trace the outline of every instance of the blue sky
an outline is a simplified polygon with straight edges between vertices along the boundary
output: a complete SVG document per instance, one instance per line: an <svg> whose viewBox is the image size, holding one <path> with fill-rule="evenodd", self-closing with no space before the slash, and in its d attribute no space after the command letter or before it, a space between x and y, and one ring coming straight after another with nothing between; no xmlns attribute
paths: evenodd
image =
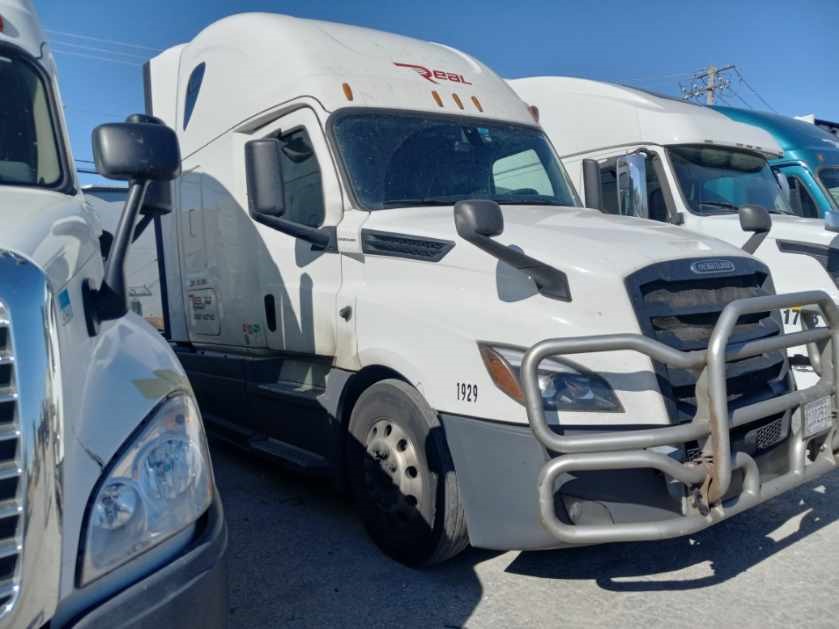
<svg viewBox="0 0 839 629"><path fill-rule="evenodd" d="M230 14L245 11L269 11L367 26L451 45L476 56L505 77L558 74L621 82L676 95L691 73L710 64L736 64L750 86L778 112L789 115L812 114L839 121L839 81L835 80L839 57L839 0L761 0L687 2L664 0L534 0L517 2L489 0L388 0L197 0L34 0L56 52L75 158L90 159L90 132L97 123L120 119L143 108L141 65L145 58L166 47L189 40L207 24ZM750 89L737 78L726 98L734 106L744 106L741 98L757 109L768 109ZM120 46L100 39L129 43L149 48ZM277 60L277 71L282 72L282 60Z"/></svg>

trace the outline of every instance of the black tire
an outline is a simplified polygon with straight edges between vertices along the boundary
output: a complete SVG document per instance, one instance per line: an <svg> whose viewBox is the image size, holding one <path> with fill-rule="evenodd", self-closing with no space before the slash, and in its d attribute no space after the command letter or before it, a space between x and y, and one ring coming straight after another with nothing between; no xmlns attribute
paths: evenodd
<svg viewBox="0 0 839 629"><path fill-rule="evenodd" d="M455 556L468 545L465 517L452 460L438 417L415 388L400 380L388 379L375 383L360 396L351 414L347 448L348 476L360 515L370 536L387 555L403 563L414 566L434 564Z"/></svg>

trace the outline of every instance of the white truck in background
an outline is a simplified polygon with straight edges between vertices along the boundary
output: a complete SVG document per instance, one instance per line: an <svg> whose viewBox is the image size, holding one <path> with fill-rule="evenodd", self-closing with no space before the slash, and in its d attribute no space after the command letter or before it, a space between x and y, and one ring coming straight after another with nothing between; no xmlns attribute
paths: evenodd
<svg viewBox="0 0 839 629"><path fill-rule="evenodd" d="M697 531L836 467L837 434L831 409L837 386L829 353L838 318L832 300L821 291L775 296L767 266L735 246L681 229L582 208L557 156L525 104L484 64L452 48L367 29L271 14L240 14L213 23L187 43L168 49L145 65L146 111L177 131L183 153L182 174L159 198L171 198L171 213L160 215L158 254L164 272L166 332L191 380L208 424L232 442L348 484L371 537L387 554L411 565L441 561L464 548L527 549L671 537ZM824 376L814 387L795 392L784 347L807 342ZM784 336L779 309L814 302L826 311L828 327Z"/></svg>
<svg viewBox="0 0 839 629"><path fill-rule="evenodd" d="M85 204L73 164L59 92L56 66L30 0L0 0L0 210L4 219L0 237L0 627L171 627L226 626L226 531L198 408L184 371L164 339L136 315L126 311L123 266L135 217L148 182L173 178L179 167L175 134L158 124L105 124L93 133L94 151L100 172L116 179L130 179L132 194L121 215L108 258L103 260L99 219Z"/></svg>
<svg viewBox="0 0 839 629"><path fill-rule="evenodd" d="M771 230L764 236L755 236L747 247L770 267L777 291L784 293L804 288L823 290L839 302L839 274L831 260L839 254L839 243L820 219L802 218L791 213L786 195L767 160L779 157L783 151L771 134L757 127L735 121L712 109L620 85L577 78L551 76L514 79L509 82L523 100L538 109L540 122L559 153L578 191L583 194L586 204L608 213L630 215L673 224L739 245L746 241L737 214L743 206L761 206L772 214ZM819 379L802 346L791 351L798 385L807 386ZM798 330L812 315L795 308L787 308L781 313L788 330Z"/></svg>

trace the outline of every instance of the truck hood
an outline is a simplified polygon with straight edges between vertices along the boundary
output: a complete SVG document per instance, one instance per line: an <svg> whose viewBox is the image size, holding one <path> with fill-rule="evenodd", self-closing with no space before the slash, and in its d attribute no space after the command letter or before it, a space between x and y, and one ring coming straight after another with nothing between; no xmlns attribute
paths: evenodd
<svg viewBox="0 0 839 629"><path fill-rule="evenodd" d="M9 187L0 187L0 224L4 225L0 233L0 249L13 251L31 260L46 272L54 289L64 286L67 282L90 257L98 253L98 221L95 215L85 204L80 193L74 196L45 190Z"/></svg>
<svg viewBox="0 0 839 629"><path fill-rule="evenodd" d="M824 219L818 218L806 218L790 215L772 214L772 228L767 237L767 241L776 240L787 240L799 242L804 242L839 248L839 241L835 232L831 232L825 229ZM735 241L739 239L745 241L748 237L740 228L739 218L735 213L704 218L709 227L708 231L723 238ZM766 247L765 243L761 248Z"/></svg>
<svg viewBox="0 0 839 629"><path fill-rule="evenodd" d="M686 258L746 255L742 250L728 243L667 224L635 218L605 214L592 209L552 206L502 206L504 232L495 239L500 243L520 248L528 255L566 271L573 269L580 273L592 273L625 276L652 263ZM475 247L458 236L455 229L452 207L421 207L378 211L372 213L364 228L456 241L457 245L441 263L465 268L494 270L494 261L486 254L474 255Z"/></svg>

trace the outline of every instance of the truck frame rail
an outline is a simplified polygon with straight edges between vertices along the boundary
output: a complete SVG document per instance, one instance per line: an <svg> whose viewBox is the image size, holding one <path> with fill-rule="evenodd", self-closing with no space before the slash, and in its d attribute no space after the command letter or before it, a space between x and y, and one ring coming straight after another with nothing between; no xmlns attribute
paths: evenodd
<svg viewBox="0 0 839 629"><path fill-rule="evenodd" d="M835 414L839 384L839 372L833 367L839 364L839 309L829 296L820 290L742 299L730 302L723 310L713 330L706 350L680 351L640 334L625 334L549 339L537 343L524 356L521 372L527 415L533 434L553 457L543 467L537 480L541 525L561 542L576 545L665 539L695 533L837 468L836 450L839 446ZM554 431L546 420L538 382L538 365L547 357L621 350L636 351L669 366L700 371L696 386L697 411L692 421L683 424L630 431L605 431L594 434L566 435ZM573 472L638 469L654 469L685 486L696 499L694 506L686 505L684 514L663 520L644 522L576 525L561 521L557 514L555 497ZM727 362L801 345L807 346L813 364L818 365L820 380L816 385L729 411L726 372ZM757 462L746 452L732 452L730 430L773 414L798 410L802 409L787 438L788 471L762 483ZM739 319L745 315L799 306L818 307L826 322L826 327L810 327L798 332L734 344L728 342ZM804 433L804 405L827 397L832 402L828 429L809 436ZM679 446L697 440L702 447L702 455L686 462L650 448ZM739 469L743 482L732 490L732 477Z"/></svg>

